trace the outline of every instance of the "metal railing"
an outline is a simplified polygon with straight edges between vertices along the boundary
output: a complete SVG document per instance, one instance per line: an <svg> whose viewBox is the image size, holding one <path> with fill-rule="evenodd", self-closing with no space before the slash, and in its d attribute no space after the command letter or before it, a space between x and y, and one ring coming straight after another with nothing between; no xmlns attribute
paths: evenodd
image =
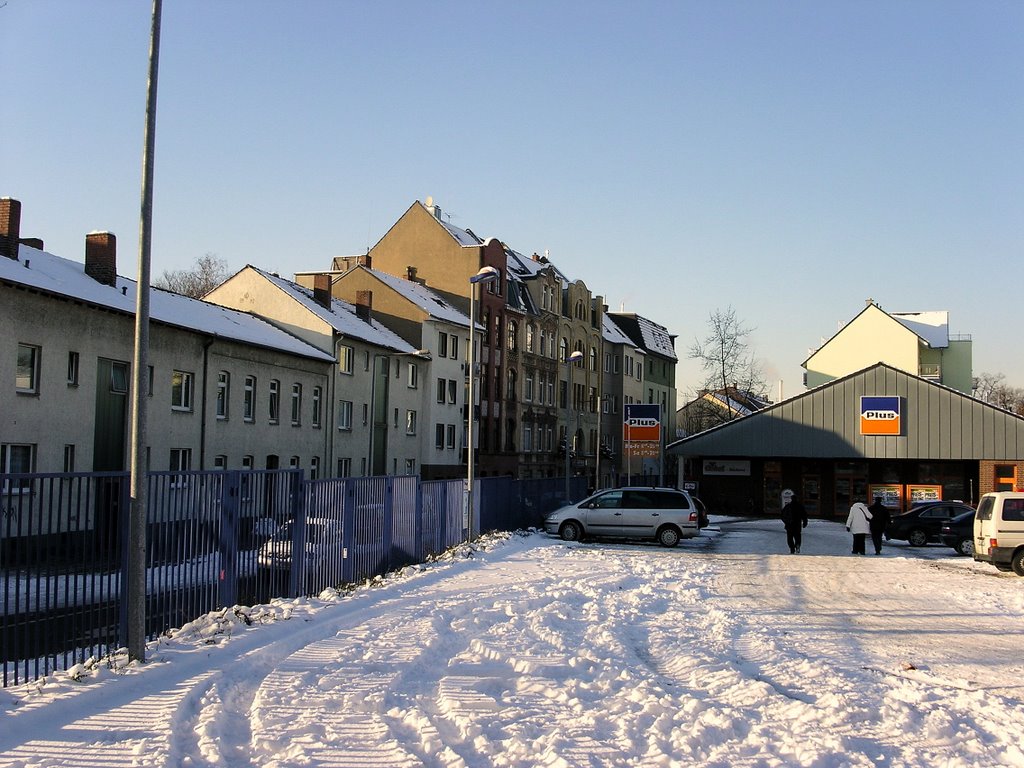
<svg viewBox="0 0 1024 768"><path fill-rule="evenodd" d="M149 639L218 608L267 602L273 598L320 594L324 589L356 583L426 559L466 539L463 480L422 482L414 476L305 480L301 470L150 472L146 534L146 631ZM126 583L129 473L0 474L0 658L3 686L15 685L109 653L123 646L127 637L127 601L121 586ZM473 530L483 532L541 525L545 513L563 504L565 478L530 480L480 477ZM571 484L574 498L585 496L586 479L574 478Z"/></svg>

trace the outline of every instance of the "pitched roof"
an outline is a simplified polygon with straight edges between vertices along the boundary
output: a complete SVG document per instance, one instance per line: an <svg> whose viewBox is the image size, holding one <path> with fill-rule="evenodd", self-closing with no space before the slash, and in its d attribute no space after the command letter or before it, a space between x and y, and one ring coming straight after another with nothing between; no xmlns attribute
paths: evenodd
<svg viewBox="0 0 1024 768"><path fill-rule="evenodd" d="M382 347L402 352L415 352L415 348L391 330L376 320L367 322L358 317L353 304L337 298L332 298L332 308L329 310L314 299L312 290L277 275L250 265L246 267L253 270L278 287L340 334Z"/></svg>
<svg viewBox="0 0 1024 768"><path fill-rule="evenodd" d="M634 348L643 354L643 350L639 349L635 343L609 318L607 314L602 314L602 322L603 326L602 331L603 338L606 342L614 344L623 344Z"/></svg>
<svg viewBox="0 0 1024 768"><path fill-rule="evenodd" d="M431 318L468 328L469 324L468 315L464 314L425 285L380 271L362 266L354 268L364 270L372 275L399 294L426 312Z"/></svg>
<svg viewBox="0 0 1024 768"><path fill-rule="evenodd" d="M668 332L667 328L647 318L635 313L608 313L607 316L628 336L640 347L651 353L657 354L672 360L678 360L674 350L674 336Z"/></svg>
<svg viewBox="0 0 1024 768"><path fill-rule="evenodd" d="M917 335L932 348L945 348L949 346L949 324L947 311L928 311L920 312L890 313L892 317Z"/></svg>
<svg viewBox="0 0 1024 768"><path fill-rule="evenodd" d="M150 317L152 322L323 361L334 361L333 357L257 316L157 288L150 288ZM131 316L135 315L137 282L117 275L114 286L105 285L85 274L84 265L22 244L19 249L19 260L0 258L0 281L34 289L44 293L78 301Z"/></svg>

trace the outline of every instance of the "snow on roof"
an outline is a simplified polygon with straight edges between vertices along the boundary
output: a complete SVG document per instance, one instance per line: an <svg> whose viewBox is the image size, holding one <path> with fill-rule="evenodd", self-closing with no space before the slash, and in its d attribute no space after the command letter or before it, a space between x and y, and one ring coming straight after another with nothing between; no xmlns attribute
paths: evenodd
<svg viewBox="0 0 1024 768"><path fill-rule="evenodd" d="M210 335L324 361L334 361L333 356L323 352L256 316L156 288L150 291L150 318L155 322ZM49 294L60 296L131 315L135 315L137 282L118 276L115 287L103 284L85 274L84 265L25 245L20 245L18 261L0 257L0 281L30 287Z"/></svg>
<svg viewBox="0 0 1024 768"><path fill-rule="evenodd" d="M619 318L628 323L634 323L640 335L643 348L648 351L674 360L678 359L674 350L673 338L665 327L649 319L635 313L610 313L613 323Z"/></svg>
<svg viewBox="0 0 1024 768"><path fill-rule="evenodd" d="M458 241L460 245L468 247L482 246L483 242L472 230L462 229L440 219L436 220Z"/></svg>
<svg viewBox="0 0 1024 768"><path fill-rule="evenodd" d="M927 311L922 312L891 313L892 317L921 338L932 348L945 348L949 346L948 311Z"/></svg>
<svg viewBox="0 0 1024 768"><path fill-rule="evenodd" d="M602 315L603 331L603 337L606 342L610 343L627 345L634 348L637 348L633 341L606 315Z"/></svg>
<svg viewBox="0 0 1024 768"><path fill-rule="evenodd" d="M464 314L442 298L428 287L416 282L401 278L378 270L361 267L366 270L401 295L427 312L430 317L456 325L469 328L469 316Z"/></svg>
<svg viewBox="0 0 1024 768"><path fill-rule="evenodd" d="M368 343L401 352L413 352L417 349L407 342L390 329L376 320L367 323L356 315L355 305L337 298L332 298L332 309L328 310L313 298L312 290L280 276L250 265L252 269L290 295L298 302L343 336L359 339Z"/></svg>
<svg viewBox="0 0 1024 768"><path fill-rule="evenodd" d="M552 263L545 258L541 260L536 260L531 257L526 256L505 245L504 247L506 254L508 270L525 279L533 278L546 269L551 269L563 283L569 283L568 278Z"/></svg>

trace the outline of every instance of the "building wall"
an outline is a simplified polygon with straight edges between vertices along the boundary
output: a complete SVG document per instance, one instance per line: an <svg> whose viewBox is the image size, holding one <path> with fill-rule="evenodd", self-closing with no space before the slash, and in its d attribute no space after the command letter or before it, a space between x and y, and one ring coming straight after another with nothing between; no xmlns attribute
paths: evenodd
<svg viewBox="0 0 1024 768"><path fill-rule="evenodd" d="M872 306L863 311L824 346L807 360L806 386L810 389L878 362L883 362L915 375L919 374L919 352L920 342L918 337L880 309Z"/></svg>

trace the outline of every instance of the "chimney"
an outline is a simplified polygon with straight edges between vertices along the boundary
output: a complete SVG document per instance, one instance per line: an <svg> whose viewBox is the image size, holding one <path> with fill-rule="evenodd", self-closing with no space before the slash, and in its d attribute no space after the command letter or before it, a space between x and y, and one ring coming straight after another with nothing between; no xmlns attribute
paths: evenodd
<svg viewBox="0 0 1024 768"><path fill-rule="evenodd" d="M332 310L332 287L330 274L314 274L313 297L317 304L329 310Z"/></svg>
<svg viewBox="0 0 1024 768"><path fill-rule="evenodd" d="M368 251L365 255L357 257L357 265L361 265L366 267L368 269L372 269L372 257Z"/></svg>
<svg viewBox="0 0 1024 768"><path fill-rule="evenodd" d="M355 310L358 317L368 323L371 321L372 313L372 291L360 290L356 292Z"/></svg>
<svg viewBox="0 0 1024 768"><path fill-rule="evenodd" d="M417 270L416 266L407 266L407 275L406 279L412 282L416 282Z"/></svg>
<svg viewBox="0 0 1024 768"><path fill-rule="evenodd" d="M534 262L540 262L541 258L538 253L534 252L531 257Z"/></svg>
<svg viewBox="0 0 1024 768"><path fill-rule="evenodd" d="M95 232L86 234L85 274L104 285L115 286L117 274L116 253L116 238L114 234L107 232Z"/></svg>
<svg viewBox="0 0 1024 768"><path fill-rule="evenodd" d="M39 250L44 250L44 243L42 239L38 238L31 237L29 238L20 238L20 243L32 248Z"/></svg>
<svg viewBox="0 0 1024 768"><path fill-rule="evenodd" d="M20 201L5 197L0 199L0 257L5 257L17 260L20 232L21 205Z"/></svg>

